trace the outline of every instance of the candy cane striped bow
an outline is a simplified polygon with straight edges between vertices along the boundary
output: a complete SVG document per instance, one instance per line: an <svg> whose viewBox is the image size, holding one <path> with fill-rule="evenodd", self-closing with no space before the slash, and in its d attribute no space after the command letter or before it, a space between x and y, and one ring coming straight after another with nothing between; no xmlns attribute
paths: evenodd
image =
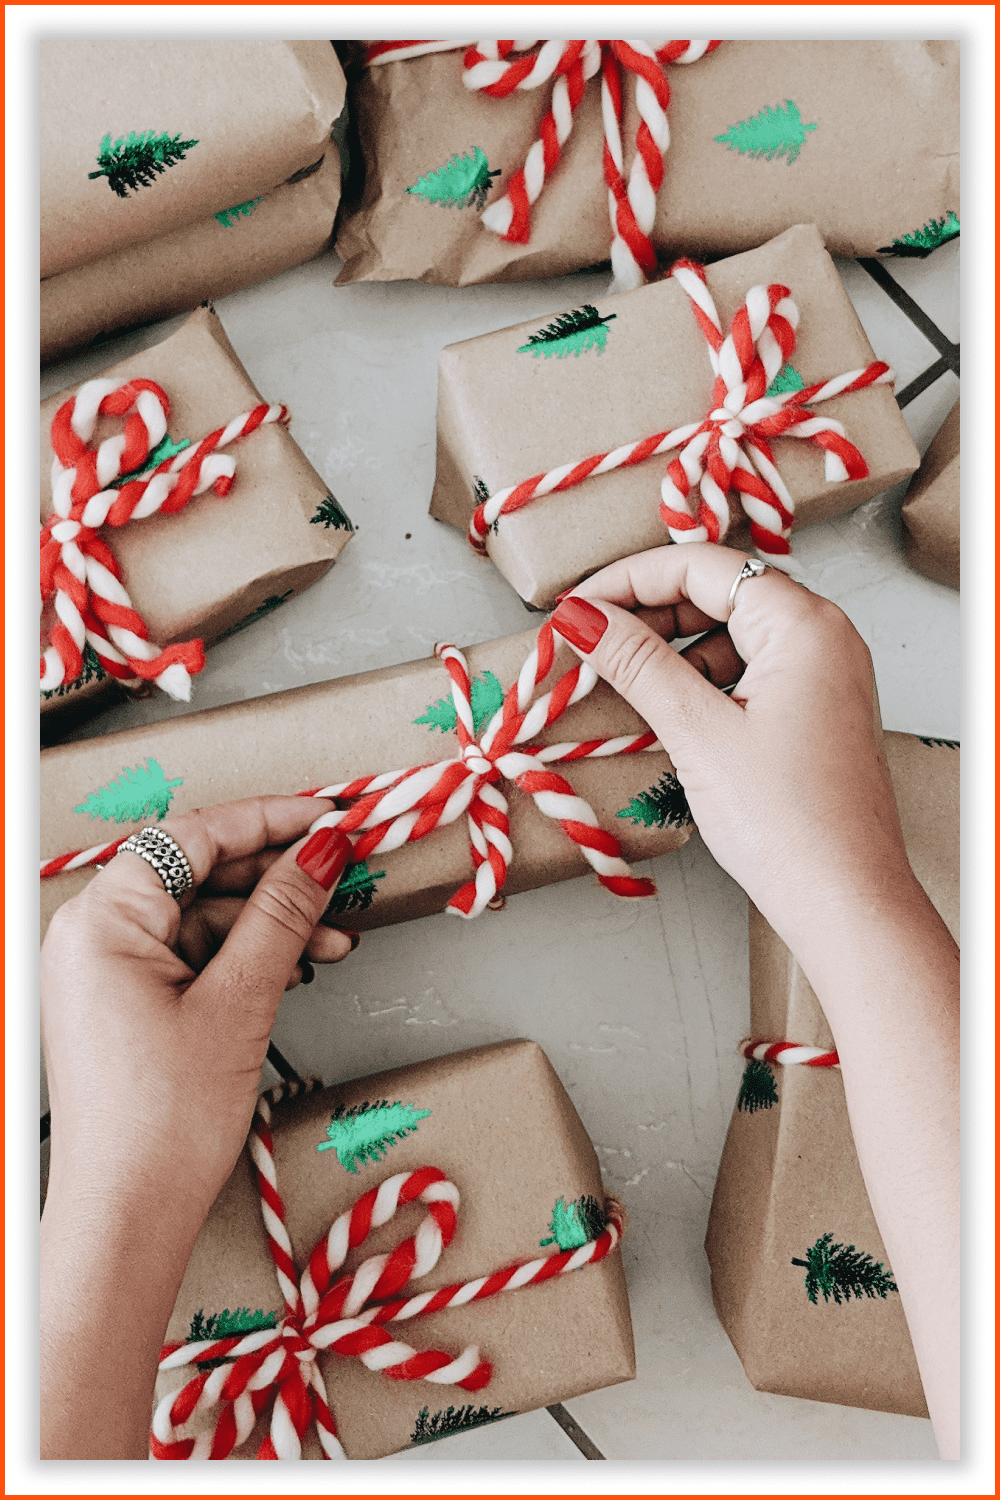
<svg viewBox="0 0 1000 1500"><path fill-rule="evenodd" d="M635 288L656 270L656 257L651 238L658 192L664 177L663 158L670 140L667 116L671 93L666 72L667 64L693 62L720 46L719 41L691 41L545 40L536 55L518 57L539 45L537 41L504 41L475 42L465 53L463 82L469 90L480 90L494 98L505 98L516 90L532 90L552 82L551 105L522 167L507 181L505 194L481 214L483 224L509 242L525 244L530 241L531 211L561 156L589 78L602 72L602 109L605 137L603 161L612 230L611 258L617 291ZM635 139L635 152L626 183L621 130L624 108L623 72L635 77L635 101L640 120ZM366 55L369 65L444 49L447 43L380 43Z"/></svg>
<svg viewBox="0 0 1000 1500"><path fill-rule="evenodd" d="M40 666L41 692L74 682L82 671L84 646L89 643L106 673L132 686L153 680L174 699L190 699L190 677L204 666L204 649L200 639L161 648L150 641L147 625L131 603L116 558L97 532L104 525L118 527L156 513L174 514L208 488L224 497L233 485L234 459L217 451L268 422L288 423L288 408L263 404L237 417L181 453L163 461L143 477L129 477L149 463L151 453L166 435L170 401L159 385L143 378L123 383L98 378L88 382L58 410L51 424L53 514L40 530L41 605L56 616ZM88 446L100 415L124 418L124 431L95 448Z"/></svg>
<svg viewBox="0 0 1000 1500"><path fill-rule="evenodd" d="M270 1107L299 1085L281 1085L260 1097L249 1139L268 1242L286 1309L276 1326L242 1335L164 1346L160 1359L160 1371L196 1365L202 1369L178 1391L163 1396L153 1416L149 1453L156 1459L223 1459L249 1437L262 1410L273 1397L270 1431L257 1452L258 1459L298 1459L309 1427L314 1425L324 1458L345 1458L317 1360L318 1352L330 1349L394 1380L422 1380L472 1391L482 1389L491 1379L492 1368L472 1345L455 1357L437 1349L419 1352L385 1332L383 1325L422 1316L541 1282L598 1262L617 1247L623 1231L623 1211L615 1199L607 1200L608 1222L599 1236L577 1248L512 1266L476 1280L402 1298L394 1296L409 1282L430 1273L457 1230L458 1189L434 1166L395 1175L365 1193L339 1217L312 1252L300 1279L296 1274L282 1200L277 1188ZM348 1253L407 1204L419 1200L429 1211L415 1233L387 1254L370 1257L353 1273L337 1275Z"/></svg>
<svg viewBox="0 0 1000 1500"><path fill-rule="evenodd" d="M557 821L597 873L600 883L620 897L645 897L656 893L653 881L633 876L615 837L599 828L593 808L575 793L569 782L549 768L552 764L663 749L653 733L535 747L527 742L592 690L598 678L590 666L581 662L565 674L548 693L533 702L533 694L552 668L555 651L554 630L546 623L502 705L476 741L468 667L461 652L449 644L435 648L451 678L460 754L453 759L312 789L299 795L353 802L353 806L320 816L309 830L338 825L352 839L354 863L419 839L466 814L476 875L452 897L445 910L466 918L476 917L502 890L512 858L507 801L495 783L504 776L532 797L541 812ZM41 861L40 879L108 861L128 837L124 834L115 840Z"/></svg>
<svg viewBox="0 0 1000 1500"><path fill-rule="evenodd" d="M770 441L779 436L806 439L825 450L825 478L831 482L866 478L870 470L861 452L846 438L844 426L831 418L815 416L809 406L874 385L891 384L895 373L882 360L796 391L764 394L794 351L799 314L787 286L752 286L725 335L701 265L682 259L670 272L687 294L706 340L715 379L710 413L703 419L557 468L496 492L473 512L468 539L476 551L486 556L486 538L500 520L544 495L570 489L591 476L638 464L649 458L679 448L662 481L660 514L674 542L723 541L730 525L729 492L736 492L750 520L755 547L774 565L787 566L795 503L775 466Z"/></svg>
<svg viewBox="0 0 1000 1500"><path fill-rule="evenodd" d="M784 1066L800 1065L825 1068L840 1067L838 1052L787 1041L775 1041L750 1038L739 1042L738 1051L743 1058Z"/></svg>
<svg viewBox="0 0 1000 1500"><path fill-rule="evenodd" d="M595 813L564 778L548 768L555 763L662 749L654 733L539 747L527 742L558 719L567 707L589 694L598 679L591 666L579 662L548 692L532 703L534 692L552 669L556 636L550 624L545 624L515 683L477 740L471 704L471 682L465 657L451 644L435 647L450 676L461 755L450 760L318 789L311 795L355 802L352 808L322 815L311 827L338 826L353 837L355 863L419 838L466 814L476 878L454 894L445 910L468 919L477 916L502 890L512 858L507 801L495 783L506 777L531 796L542 813L556 820L594 869L601 884L621 897L642 897L656 894L653 881L633 876L615 837L599 828Z"/></svg>

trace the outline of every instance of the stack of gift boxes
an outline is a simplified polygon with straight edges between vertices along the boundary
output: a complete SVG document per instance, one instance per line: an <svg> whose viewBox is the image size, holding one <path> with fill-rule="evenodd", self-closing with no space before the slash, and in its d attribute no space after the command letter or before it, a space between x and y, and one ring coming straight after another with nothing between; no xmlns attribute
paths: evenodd
<svg viewBox="0 0 1000 1500"><path fill-rule="evenodd" d="M957 45L950 43L290 43L50 41L42 45L42 357L52 359L127 326L188 312L173 336L45 402L41 414L43 829L42 927L126 835L168 813L257 793L330 793L344 806L406 767L454 765L464 746L456 674L440 656L61 745L52 743L124 691L196 698L204 646L254 622L326 573L353 535L348 514L297 445L278 391L254 389L210 302L336 245L343 282L418 278L451 286L561 274L609 260L615 277L606 296L442 350L432 515L459 528L536 610L614 558L697 538L748 548L786 567L797 528L844 512L914 474L920 464L882 364L844 290L830 255L925 254L957 233ZM434 1160L461 1194L463 1234L434 1275L439 1288L554 1255L580 1264L491 1308L436 1310L413 1339L424 1348L490 1344L496 1372L481 1398L474 1378L445 1405L325 1352L319 1365L344 1452L367 1458L630 1377L635 1368L620 1256L621 1210L605 1193L585 1131L545 1058L529 1043L510 1043L266 1105L296 1267L359 1194L386 1176ZM838 1072L801 1071L751 1054L721 1169L707 1242L718 1314L758 1388L893 1411L924 1410L900 1303L882 1289L863 1309L813 1308L809 1277L848 1246L871 1268L885 1261L854 1156ZM547 691L580 665L546 627L465 652L473 736L500 781L516 862L487 890L463 815L414 842L368 839L333 901L359 928L411 920L605 868L537 799L506 755L516 744L594 813L601 850L622 867L681 846L693 827L672 763L636 714L603 683L587 684L561 715L545 709ZM199 1239L172 1321L153 1437L163 1456L198 1456L209 1439L184 1425L183 1380L297 1311L275 1274L246 1155ZM903 513L908 557L929 576L958 586L958 405L911 482ZM920 860L931 824L950 848L957 755L904 737L889 739L914 864L935 898L954 878L949 858ZM832 1046L820 1008L773 933L753 918L753 1041ZM766 378L751 390L716 357L735 320L760 315L776 339L757 343ZM487 1142L499 1097L543 1171L503 1181ZM365 1242L364 1255L382 1251L416 1226L406 1217ZM705 481L708 446L726 459L729 493ZM232 1451L252 1457L267 1430L257 1422ZM504 704L523 715L523 737L506 742ZM338 128L351 147L342 201ZM304 1438L303 1457L320 1457L319 1429Z"/></svg>

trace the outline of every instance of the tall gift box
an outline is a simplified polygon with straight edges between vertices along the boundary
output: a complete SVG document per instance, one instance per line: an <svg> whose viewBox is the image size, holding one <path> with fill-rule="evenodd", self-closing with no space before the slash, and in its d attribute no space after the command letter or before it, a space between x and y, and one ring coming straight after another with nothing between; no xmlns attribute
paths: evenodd
<svg viewBox="0 0 1000 1500"><path fill-rule="evenodd" d="M669 541L660 505L671 464L685 464L693 429L727 410L716 405L711 348L683 282L673 278L569 311L556 318L518 325L444 348L439 365L437 470L430 513L470 533L527 603L550 608L557 594L614 559ZM815 225L798 225L759 248L707 266L705 280L725 332L754 287L787 288L798 311L793 350L767 389L787 398L852 372L875 372L874 354ZM847 511L913 472L920 460L884 374L875 383L814 401L815 421L838 424L858 456L833 480L820 442L788 435L761 439L780 476L771 489L788 493L780 508L745 503L757 527L752 538L778 559L789 547L784 510L790 497L795 528ZM718 536L739 547L751 544L749 518L733 494L712 523ZM688 509L699 511L701 490L692 480ZM669 450L655 440L686 431ZM597 465L609 453L618 466ZM703 529L682 533L701 540Z"/></svg>
<svg viewBox="0 0 1000 1500"><path fill-rule="evenodd" d="M928 1414L899 1294L870 1205L854 1147L839 1068L829 1065L834 1041L818 1000L793 956L756 910L750 907L751 1039L743 1050L749 1058L722 1156L706 1238L716 1312L757 1390L913 1416ZM920 881L956 939L959 914L959 750L952 742L888 733L885 745L909 858ZM784 1054L780 1042L798 1044Z"/></svg>
<svg viewBox="0 0 1000 1500"><path fill-rule="evenodd" d="M221 446L235 463L231 493L197 492L178 512L143 514L145 496L125 524L96 526L97 547L106 544L120 569L131 603L147 625L150 640L165 646L197 637L208 643L245 626L318 580L332 565L353 534L350 521L287 430L286 419L269 421ZM200 307L170 338L107 369L99 378L114 387L135 380L155 382L170 403L165 435L149 458L141 477L150 481L159 460L184 465L206 437L261 405L261 398L238 359L214 311ZM106 675L89 639L83 646L83 671L41 690L42 734L47 738L106 704L114 693L113 675ZM82 388L76 385L42 403L40 418L41 520L52 521L52 419ZM94 447L121 432L121 420L99 416L90 446ZM42 617L42 652L51 645L58 598L48 601ZM124 681L134 686L128 667L118 667Z"/></svg>
<svg viewBox="0 0 1000 1500"><path fill-rule="evenodd" d="M598 264L638 241L640 258L732 254L760 244L798 221L815 221L834 255L921 254L959 231L959 46L957 41L884 40L550 43L342 43L350 74L349 103L361 169L345 194L335 248L345 263L339 281L417 279L450 285L547 277ZM618 125L606 138L607 112L619 97ZM615 184L609 211L609 171Z"/></svg>
<svg viewBox="0 0 1000 1500"><path fill-rule="evenodd" d="M928 449L904 499L902 511L906 556L913 566L930 578L957 588L960 582L960 403L957 401Z"/></svg>
<svg viewBox="0 0 1000 1500"><path fill-rule="evenodd" d="M374 1458L634 1378L634 1345L620 1253L621 1206L605 1197L595 1152L571 1101L540 1047L530 1041L510 1041L392 1070L268 1106L201 1231L171 1316L157 1389L151 1449L154 1458L208 1457L253 1458L259 1456ZM228 1431L207 1396L192 1422L177 1420L191 1408L177 1396L190 1380L220 1367L236 1387L241 1359L271 1359L272 1384L248 1394ZM284 1345L306 1400L274 1390L289 1372L270 1351ZM406 1262L394 1279L392 1263L367 1275L361 1264L394 1251ZM405 1245L417 1233L417 1266ZM337 1279L357 1275L348 1292ZM265 1226L260 1193L270 1209Z"/></svg>
<svg viewBox="0 0 1000 1500"><path fill-rule="evenodd" d="M449 909L466 917L502 903L503 896L594 871L611 892L625 896L650 896L656 888L624 865L674 850L692 835L690 812L668 756L633 709L563 646L546 668L537 635L531 632L472 647L464 655L470 684L472 745L459 734L453 677L440 657L312 685L49 749L41 762L42 930L57 907L82 888L128 834L167 815L247 796L325 791L352 820L344 826L355 841L354 862L334 894L329 916L334 923L364 930ZM531 662L546 673L535 685L517 744L500 755L501 735L487 747L488 728L516 703ZM594 687L575 699L571 693L591 681Z"/></svg>

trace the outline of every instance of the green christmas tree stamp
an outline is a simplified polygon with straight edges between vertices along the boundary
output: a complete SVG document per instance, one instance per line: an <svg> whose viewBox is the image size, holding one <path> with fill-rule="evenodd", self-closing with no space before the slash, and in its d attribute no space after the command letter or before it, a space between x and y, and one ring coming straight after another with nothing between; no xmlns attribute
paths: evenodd
<svg viewBox="0 0 1000 1500"><path fill-rule="evenodd" d="M924 258L935 249L960 235L960 225L959 218L953 211L949 211L944 218L931 220L920 229L893 240L890 245L879 248L879 254L916 258Z"/></svg>
<svg viewBox="0 0 1000 1500"><path fill-rule="evenodd" d="M65 696L91 681L99 681L108 675L101 665L96 652L89 642L86 642L82 652L82 666L80 674L71 682L63 682L53 689L40 691L40 697L45 700Z"/></svg>
<svg viewBox="0 0 1000 1500"><path fill-rule="evenodd" d="M799 373L791 363L785 363L765 391L765 396L774 396L787 393L793 393L804 389L805 383Z"/></svg>
<svg viewBox="0 0 1000 1500"><path fill-rule="evenodd" d="M797 105L791 99L773 109L766 105L759 113L737 123L713 139L749 158L771 160L785 157L789 166L796 161L807 138L807 133L817 129L817 123L804 123Z"/></svg>
<svg viewBox="0 0 1000 1500"><path fill-rule="evenodd" d="M320 524L329 529L353 531L354 527L349 517L332 494L328 492L324 499L318 506L314 514L310 519L310 524Z"/></svg>
<svg viewBox="0 0 1000 1500"><path fill-rule="evenodd" d="M505 691L493 672L487 671L480 677L472 679L470 697L475 733L479 733L482 728L502 706ZM416 725L426 725L443 733L455 731L457 720L453 698L449 695L428 706L424 714L413 721Z"/></svg>
<svg viewBox="0 0 1000 1500"><path fill-rule="evenodd" d="M479 147L473 147L471 151L463 154L456 153L443 165L420 177L416 183L406 188L406 192L443 207L473 207L480 211L484 206L492 183L491 179L500 175L500 169L490 170L487 157Z"/></svg>
<svg viewBox="0 0 1000 1500"><path fill-rule="evenodd" d="M366 861L362 860L350 867L335 889L333 896L326 909L325 915L337 914L341 915L354 911L364 911L370 907L377 893L377 882L385 878L386 871L371 872Z"/></svg>
<svg viewBox="0 0 1000 1500"><path fill-rule="evenodd" d="M488 487L480 475L472 475L472 483L477 505L484 503L490 498L490 492Z"/></svg>
<svg viewBox="0 0 1000 1500"><path fill-rule="evenodd" d="M191 440L186 438L177 443L166 433L158 444L152 449L143 463L135 469L119 477L115 483L120 487L151 472L166 460L171 459L191 446Z"/></svg>
<svg viewBox="0 0 1000 1500"><path fill-rule="evenodd" d="M270 595L258 606L246 616L216 638L216 643L226 640L252 625L281 606L293 594L294 590L290 588L281 595Z"/></svg>
<svg viewBox="0 0 1000 1500"><path fill-rule="evenodd" d="M157 177L185 158L188 151L198 144L197 140L181 140L180 136L150 131L139 133L132 131L125 137L119 137L113 142L109 132L102 138L97 157L98 170L88 173L90 179L106 177L110 187L119 197L126 198L140 187L154 184Z"/></svg>
<svg viewBox="0 0 1000 1500"><path fill-rule="evenodd" d="M383 1159L391 1146L417 1130L420 1121L430 1115L432 1111L396 1101L391 1104L386 1099L373 1103L368 1102L349 1108L337 1106L326 1132L328 1139L317 1146L319 1152L334 1150L341 1165L347 1172L356 1173L361 1165Z"/></svg>
<svg viewBox="0 0 1000 1500"><path fill-rule="evenodd" d="M575 1249L597 1238L607 1225L607 1217L598 1201L593 1195L586 1194L568 1203L561 1197L555 1203L550 1223L550 1236L541 1240L540 1246L556 1243L560 1251Z"/></svg>
<svg viewBox="0 0 1000 1500"><path fill-rule="evenodd" d="M577 357L586 350L596 348L600 354L606 346L609 322L616 318L617 314L601 315L592 304L585 304L580 308L560 315L552 322L530 336L526 344L518 348L517 352L529 352L534 356L564 358L570 355Z"/></svg>
<svg viewBox="0 0 1000 1500"><path fill-rule="evenodd" d="M186 1342L199 1342L221 1339L275 1327L280 1315L276 1312L266 1313L262 1310L239 1309L231 1312L228 1308L220 1313L205 1316L204 1309L198 1309L191 1321Z"/></svg>
<svg viewBox="0 0 1000 1500"><path fill-rule="evenodd" d="M678 779L666 771L657 783L631 800L627 806L616 813L616 817L627 820L637 825L664 828L670 827L683 828L693 821L684 791Z"/></svg>
<svg viewBox="0 0 1000 1500"><path fill-rule="evenodd" d="M945 747L951 749L960 749L960 741L947 739L928 737L918 737L921 743L929 747Z"/></svg>
<svg viewBox="0 0 1000 1500"><path fill-rule="evenodd" d="M810 1303L817 1304L819 1295L828 1303L831 1299L837 1304L862 1297L886 1299L888 1292L899 1292L891 1271L866 1253L857 1251L854 1246L835 1243L832 1232L822 1235L807 1252L805 1260L794 1256L790 1263L806 1269L805 1290Z"/></svg>
<svg viewBox="0 0 1000 1500"><path fill-rule="evenodd" d="M769 1109L779 1102L774 1077L770 1068L766 1063L756 1059L750 1059L747 1063L741 1082L736 1106L738 1111L752 1114L759 1109Z"/></svg>
<svg viewBox="0 0 1000 1500"><path fill-rule="evenodd" d="M228 228L239 222L241 218L249 217L254 209L262 200L262 196L259 196L215 213L214 218L224 227Z"/></svg>
<svg viewBox="0 0 1000 1500"><path fill-rule="evenodd" d="M158 820L164 817L173 799L173 788L183 785L183 778L168 780L158 762L150 756L145 763L132 768L124 767L119 776L86 797L74 810L103 821L123 823L154 817Z"/></svg>
<svg viewBox="0 0 1000 1500"><path fill-rule="evenodd" d="M452 1434L471 1430L517 1414L513 1411L505 1411L500 1407L488 1407L484 1405L477 1408L471 1404L457 1408L450 1406L431 1415L427 1406L423 1407L418 1414L410 1440L413 1446L435 1441Z"/></svg>

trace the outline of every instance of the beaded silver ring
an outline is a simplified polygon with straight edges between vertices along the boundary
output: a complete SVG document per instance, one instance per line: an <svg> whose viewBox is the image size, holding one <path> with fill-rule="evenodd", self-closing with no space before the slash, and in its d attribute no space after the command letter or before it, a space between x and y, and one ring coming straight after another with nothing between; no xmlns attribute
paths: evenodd
<svg viewBox="0 0 1000 1500"><path fill-rule="evenodd" d="M767 570L767 565L759 559L748 559L743 565L735 580L729 593L727 604L729 613L727 619L732 615L737 592L742 583L747 579L761 576Z"/></svg>
<svg viewBox="0 0 1000 1500"><path fill-rule="evenodd" d="M137 855L148 863L161 880L167 893L178 901L185 892L194 886L194 877L185 853L167 832L158 826L147 826L131 836L120 846L118 853L129 852Z"/></svg>

